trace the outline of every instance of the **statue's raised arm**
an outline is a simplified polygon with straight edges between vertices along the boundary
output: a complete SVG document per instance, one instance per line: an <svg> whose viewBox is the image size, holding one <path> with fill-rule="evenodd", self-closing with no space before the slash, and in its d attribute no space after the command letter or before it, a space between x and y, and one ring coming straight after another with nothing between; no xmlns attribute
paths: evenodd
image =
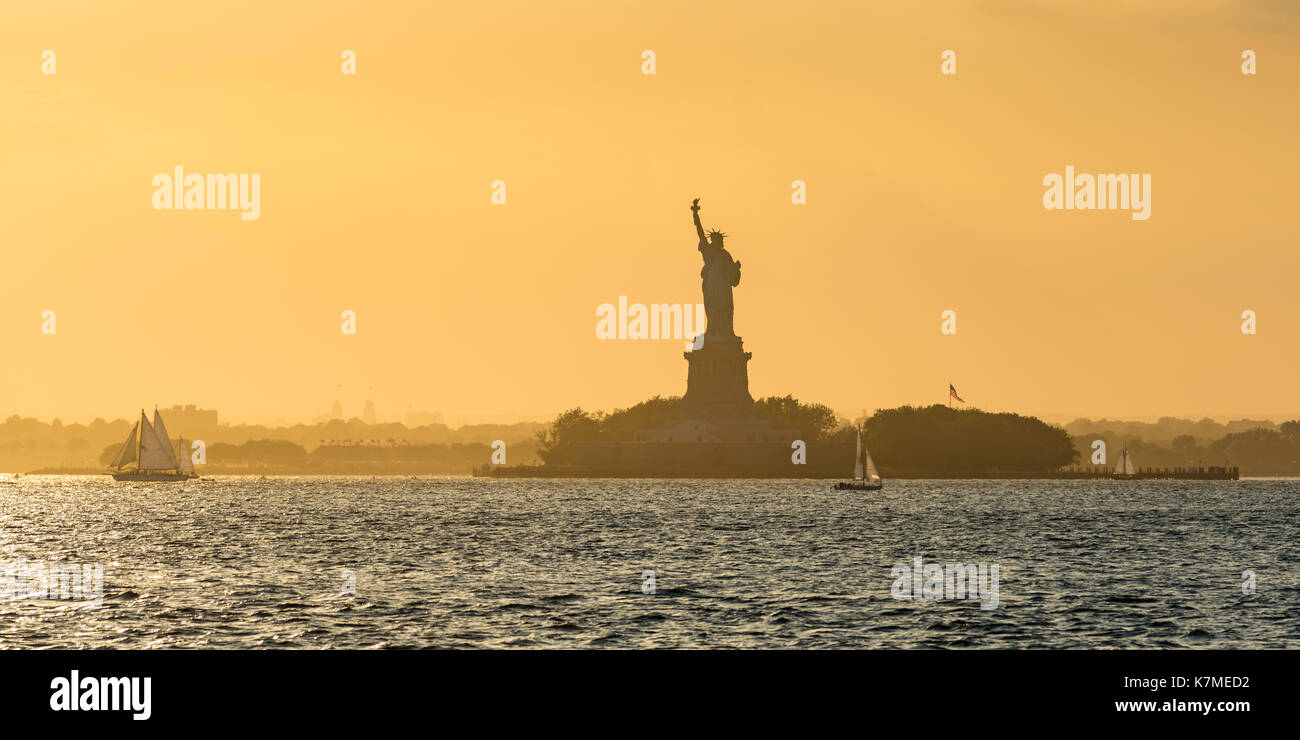
<svg viewBox="0 0 1300 740"><path fill-rule="evenodd" d="M703 251L708 242L699 217L699 198L695 198L691 207L693 218L699 241L699 249Z"/></svg>

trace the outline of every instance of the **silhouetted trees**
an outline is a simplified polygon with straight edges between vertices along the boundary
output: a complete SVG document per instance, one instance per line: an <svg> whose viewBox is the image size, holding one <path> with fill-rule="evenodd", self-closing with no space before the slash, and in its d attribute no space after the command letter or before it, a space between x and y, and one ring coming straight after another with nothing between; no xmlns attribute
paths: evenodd
<svg viewBox="0 0 1300 740"><path fill-rule="evenodd" d="M218 457L228 462L232 456L240 463L258 463L254 456L261 454L256 446L241 451L232 449L251 441L269 439L287 441L307 450L333 442L398 439L415 446L437 444L477 443L486 445L497 439L507 442L512 450L526 451L527 457L512 455L511 461L532 460L533 434L547 426L539 422L468 425L453 429L441 424L410 427L395 423L367 424L357 419L276 427L253 425L222 425L202 435L169 421L171 434L184 436L187 442L200 439L206 443L210 458L216 445L225 444L225 448L217 447ZM13 415L0 422L0 472L26 472L45 467L85 467L106 466L113 460L135 422L135 418L108 422L100 418L89 424L47 422ZM274 459L266 463L297 465L300 454L265 448ZM170 442L175 450L176 439L174 435Z"/></svg>
<svg viewBox="0 0 1300 740"><path fill-rule="evenodd" d="M1117 438L1139 439L1168 445L1174 437L1191 436L1200 441L1218 440L1228 434L1242 432L1257 428L1282 430L1272 422L1265 420L1238 419L1221 423L1209 418L1203 418L1197 421L1172 417L1161 417L1156 423L1149 422L1078 418L1064 426L1067 432L1076 438L1089 435L1099 438L1108 433Z"/></svg>
<svg viewBox="0 0 1300 740"><path fill-rule="evenodd" d="M1009 413L992 414L976 410L956 410L937 405L926 408L904 407L879 411L867 422L866 438L880 466L898 471L971 472L997 469L1007 471L1055 470L1079 459L1068 433L1036 419ZM660 428L678 418L679 397L655 397L637 405L608 414L587 412L577 407L559 415L550 428L539 434L539 455L547 464L564 465L573 461L573 445L579 442L635 440L637 431ZM755 403L759 418L770 421L774 428L794 431L808 442L852 442L856 436L853 427L844 425L827 405L802 403L791 396L761 398Z"/></svg>
<svg viewBox="0 0 1300 740"><path fill-rule="evenodd" d="M1127 446L1138 468L1169 468L1182 467L1237 466L1247 475L1291 474L1300 473L1300 421L1288 421L1275 428L1257 428L1226 434L1212 441L1187 435L1179 435L1165 445L1138 437L1107 432L1073 436L1074 443L1086 464L1090 460L1091 444L1098 439L1105 441L1108 450L1107 464L1113 466L1120 449Z"/></svg>
<svg viewBox="0 0 1300 740"><path fill-rule="evenodd" d="M1247 470L1273 471L1279 468L1300 464L1300 436L1268 429L1256 429L1228 435L1209 444L1209 459L1214 461L1205 464L1221 464L1225 461ZM1289 425L1296 425L1295 421L1284 424L1284 429Z"/></svg>
<svg viewBox="0 0 1300 740"><path fill-rule="evenodd" d="M669 423L676 417L680 406L681 398L676 396L664 397L656 395L629 408L617 410L603 417L600 424L602 439L621 441L630 441L634 439L637 431L660 428Z"/></svg>
<svg viewBox="0 0 1300 740"><path fill-rule="evenodd" d="M603 413L590 414L579 408L574 408L559 415L550 428L537 433L539 457L547 464L556 465L566 465L573 463L573 445L578 442L597 441L600 437Z"/></svg>
<svg viewBox="0 0 1300 740"><path fill-rule="evenodd" d="M239 463L254 463L276 465L301 465L307 461L307 451L300 445L287 440L262 439L247 441L237 446L223 443L215 443L207 447L207 459L210 464Z"/></svg>
<svg viewBox="0 0 1300 740"><path fill-rule="evenodd" d="M940 404L927 407L903 407L878 411L867 421L865 436L874 458L883 470L946 473L986 471L1045 471L1068 465L1079 458L1068 433L1034 418L1010 413L988 413L973 409L956 410Z"/></svg>
<svg viewBox="0 0 1300 740"><path fill-rule="evenodd" d="M639 431L660 429L680 419L681 398L676 396L664 397L656 395L631 407L610 412L587 412L577 407L559 415L549 428L538 433L538 454L546 464L557 465L571 464L573 459L573 444L580 442L611 441L634 441ZM757 416L772 423L773 428L797 431L800 438L812 442L829 441L837 435L843 441L843 431L836 432L839 422L831 408L821 404L806 404L788 396L762 398L755 402Z"/></svg>
<svg viewBox="0 0 1300 740"><path fill-rule="evenodd" d="M799 439L812 443L827 442L839 424L835 414L829 407L821 404L805 404L788 395L783 397L765 397L755 402L759 418L769 421L775 429L798 431Z"/></svg>
<svg viewBox="0 0 1300 740"><path fill-rule="evenodd" d="M111 464L115 458L117 453L121 447L123 443L113 443L103 448L98 458L99 462L106 467Z"/></svg>

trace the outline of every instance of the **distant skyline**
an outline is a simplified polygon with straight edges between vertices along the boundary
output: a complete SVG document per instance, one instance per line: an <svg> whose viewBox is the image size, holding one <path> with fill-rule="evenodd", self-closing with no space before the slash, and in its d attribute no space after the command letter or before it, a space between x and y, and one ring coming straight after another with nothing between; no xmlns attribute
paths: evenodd
<svg viewBox="0 0 1300 740"><path fill-rule="evenodd" d="M1147 416L1123 415L1052 413L1033 413L1012 409L994 409L982 408L986 411L1019 413L1023 415L1034 416L1052 424L1063 426L1079 418L1098 420L1153 423L1164 417L1169 417L1197 421L1207 418L1221 424L1242 420L1270 421L1276 424L1293 420L1300 420L1300 411L1289 414L1268 413L1186 414L1172 413ZM443 421L426 423L441 423L452 428L481 424L548 423L568 407L554 412L539 412L535 414L477 413L471 410L445 412L431 409L410 411L415 414L441 414ZM328 416L328 411L304 414L261 418L241 417L216 409L220 414L221 425L242 425L287 426L318 423ZM130 420L138 413L138 408L123 413L83 416L28 414L18 415L49 423L57 418L64 424L78 423L87 424L99 418L109 421L116 419ZM387 413L380 407L377 414L377 423L406 423L408 412ZM342 419L362 419L361 403L350 409L345 403ZM842 419L851 420L862 416L862 410L852 412L842 409L833 409ZM165 413L175 404L160 404L156 406ZM13 412L0 411L0 421L11 416ZM913 403L912 406L927 406L940 401ZM599 409L584 407L588 411L613 411L613 408ZM155 405L149 404L141 408L151 411ZM865 409L868 416L878 409ZM197 403L200 409L212 408Z"/></svg>
<svg viewBox="0 0 1300 740"><path fill-rule="evenodd" d="M888 3L602 2L463 4L322 0L310 8L311 34L301 33L303 11L243 0L212 5L145 0L131 5L24 3L0 9L0 141L4 289L0 291L0 413L48 419L127 418L142 406L195 403L235 422L308 421L343 389L346 415L359 417L368 396L383 419L412 410L439 410L447 419L548 420L567 408L610 410L686 390L682 340L599 340L596 308L617 301L693 305L701 299L690 199L700 197L705 228L722 230L745 275L735 292L735 332L744 338L753 396L792 395L854 417L863 409L942 403L950 380L973 406L1046 418L1293 418L1300 339L1294 194L1300 109L1300 6L1260 1ZM1146 221L1122 212L1045 209L1043 178L1068 171L1150 174ZM259 174L257 218L229 211L156 210L154 177L184 172ZM357 75L340 74L342 51L355 50ZM940 333L942 311L956 311L956 335ZM57 52L57 74L41 74L44 49ZM1242 50L1257 54L1258 74L1242 74ZM1243 310L1258 314L1258 333L1241 333ZM956 75L940 74L943 51L955 51ZM792 203L793 182L806 183L806 203ZM42 333L44 311L57 316L57 333ZM343 312L354 312L356 334L342 333ZM643 73L644 51L655 52L655 74Z"/></svg>

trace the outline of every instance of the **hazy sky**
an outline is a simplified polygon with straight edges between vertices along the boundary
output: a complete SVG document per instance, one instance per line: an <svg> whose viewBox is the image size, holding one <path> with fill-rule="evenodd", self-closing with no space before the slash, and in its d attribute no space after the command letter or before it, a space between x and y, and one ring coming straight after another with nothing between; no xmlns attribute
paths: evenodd
<svg viewBox="0 0 1300 740"><path fill-rule="evenodd" d="M734 322L749 351L752 395L791 394L845 411L943 401L949 380L977 407L1051 416L1300 416L1297 205L1300 16L1285 2L1036 3L1024 2L383 2L46 2L7 2L0 9L0 412L51 418L127 417L143 406L197 403L238 421L309 417L340 395L350 415L372 394L382 417L413 410L538 419L575 405L603 410L686 389L682 340L598 341L595 308L604 302L697 303L702 299L689 200L700 196L704 226L728 232L728 249L743 265ZM1126 211L1045 211L1042 178L1069 165L1088 173L1150 173L1151 219L1135 222ZM245 222L236 211L154 210L152 178L179 165L193 173L260 173L260 218ZM943 49L957 52L957 75L939 74ZM1241 74L1241 50L1257 52L1258 75ZM957 335L940 334L940 313L957 311ZM1241 334L1242 310L1258 313L1258 335ZM356 50L357 75L341 75L342 50ZM807 205L791 204L792 180L807 182ZM357 312L357 335L340 332L342 311ZM506 181L506 205L491 203L493 180ZM41 333L43 310L56 311L56 335ZM56 75L40 74L45 49L56 52ZM644 49L656 52L656 75L641 74Z"/></svg>

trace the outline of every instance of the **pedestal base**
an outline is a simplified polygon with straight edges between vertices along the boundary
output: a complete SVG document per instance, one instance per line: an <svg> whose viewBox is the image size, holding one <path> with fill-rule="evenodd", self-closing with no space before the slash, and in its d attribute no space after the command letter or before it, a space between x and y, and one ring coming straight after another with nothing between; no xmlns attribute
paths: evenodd
<svg viewBox="0 0 1300 740"><path fill-rule="evenodd" d="M747 362L753 355L743 350L743 344L740 338L716 340L706 336L702 348L683 353L688 365L687 391L682 401L682 418L715 419L749 419L755 416L754 401L748 390Z"/></svg>

